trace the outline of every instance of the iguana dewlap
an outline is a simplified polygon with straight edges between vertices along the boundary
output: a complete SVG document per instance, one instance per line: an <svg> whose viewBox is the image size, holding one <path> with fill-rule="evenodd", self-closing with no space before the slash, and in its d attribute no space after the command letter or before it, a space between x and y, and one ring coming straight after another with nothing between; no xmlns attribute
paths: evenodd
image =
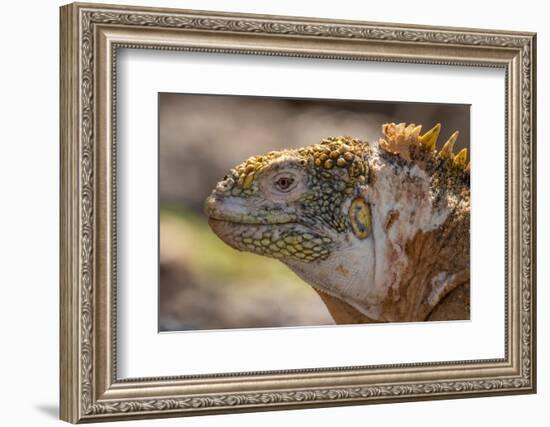
<svg viewBox="0 0 550 427"><path fill-rule="evenodd" d="M368 143L348 136L327 138L316 144L297 149L290 149L252 157L236 167L219 183L208 198L205 207L211 228L222 240L236 249L276 258L283 262L318 292L337 323L350 323L460 319L469 319L469 251L470 209L469 166L465 149L455 155L452 150L458 134L454 133L438 152L436 146L440 124L421 136L421 126L391 123L382 126L383 136L378 143Z"/></svg>

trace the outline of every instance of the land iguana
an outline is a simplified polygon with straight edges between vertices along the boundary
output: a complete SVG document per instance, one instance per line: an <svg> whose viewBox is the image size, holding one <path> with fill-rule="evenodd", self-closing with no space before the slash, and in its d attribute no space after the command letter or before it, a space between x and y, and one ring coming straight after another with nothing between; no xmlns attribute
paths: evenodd
<svg viewBox="0 0 550 427"><path fill-rule="evenodd" d="M204 205L210 226L219 237L233 248L279 259L317 291L337 324L434 320L469 319L470 168L466 148L454 155L453 148L459 132L454 132L439 151L435 149L441 127L440 123L421 136L421 126L391 123L382 125L382 138L373 144L348 136L326 138L316 144L296 149L286 149L252 157L232 169L214 189Z"/></svg>

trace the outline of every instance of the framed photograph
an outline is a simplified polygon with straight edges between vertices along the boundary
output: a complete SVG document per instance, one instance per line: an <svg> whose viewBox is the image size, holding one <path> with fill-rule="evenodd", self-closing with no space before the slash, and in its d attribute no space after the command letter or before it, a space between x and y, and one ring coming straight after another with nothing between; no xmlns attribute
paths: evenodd
<svg viewBox="0 0 550 427"><path fill-rule="evenodd" d="M529 33L88 4L73 4L61 7L61 208L60 358L61 418L72 423L221 413L529 393L536 391L536 327L535 34Z"/></svg>

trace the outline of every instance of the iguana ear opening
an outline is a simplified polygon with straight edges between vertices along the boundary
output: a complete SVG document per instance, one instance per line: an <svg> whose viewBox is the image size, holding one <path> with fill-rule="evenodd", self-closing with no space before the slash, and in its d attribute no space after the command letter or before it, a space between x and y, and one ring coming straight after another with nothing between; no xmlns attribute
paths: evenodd
<svg viewBox="0 0 550 427"><path fill-rule="evenodd" d="M365 239L370 235L372 227L371 220L371 215L370 208L366 201L361 197L356 197L351 203L348 213L353 233L354 233L357 238L361 239Z"/></svg>

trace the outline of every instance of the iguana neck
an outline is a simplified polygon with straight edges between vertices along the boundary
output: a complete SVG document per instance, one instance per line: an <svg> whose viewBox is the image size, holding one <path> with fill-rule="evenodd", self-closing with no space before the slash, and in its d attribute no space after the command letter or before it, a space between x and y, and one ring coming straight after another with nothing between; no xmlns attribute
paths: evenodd
<svg viewBox="0 0 550 427"><path fill-rule="evenodd" d="M360 191L360 195L369 204L372 217L372 233L368 239L358 240L352 235L346 235L339 247L319 270L303 269L299 263L287 263L294 271L321 293L341 301L373 321L409 321L424 320L436 305L451 291L460 285L469 282L469 190L446 185L439 181L434 188L434 176L439 176L435 166L403 160L379 150L373 150L368 160L372 178ZM338 304L333 300L329 307L333 312ZM335 310L347 311L343 305ZM332 298L323 298L326 304Z"/></svg>

